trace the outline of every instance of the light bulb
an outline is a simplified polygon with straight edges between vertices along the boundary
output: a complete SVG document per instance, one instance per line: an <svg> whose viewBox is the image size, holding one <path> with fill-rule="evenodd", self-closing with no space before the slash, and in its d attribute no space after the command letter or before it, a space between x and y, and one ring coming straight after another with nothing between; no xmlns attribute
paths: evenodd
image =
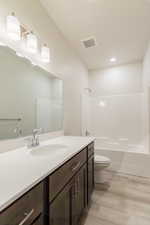
<svg viewBox="0 0 150 225"><path fill-rule="evenodd" d="M37 39L36 35L32 34L34 33L31 33L27 34L27 41L26 39L27 43L26 41L27 47L28 52L35 54L37 51L38 44L37 43Z"/></svg>
<svg viewBox="0 0 150 225"><path fill-rule="evenodd" d="M116 62L118 60L114 57L110 59L110 62Z"/></svg>
<svg viewBox="0 0 150 225"><path fill-rule="evenodd" d="M20 23L18 19L16 18L14 13L11 13L13 14L7 16L6 27L8 36L13 40L15 41L19 41L21 38L21 32Z"/></svg>
<svg viewBox="0 0 150 225"><path fill-rule="evenodd" d="M102 100L99 102L99 106L104 108L105 106L106 108L106 102Z"/></svg>
<svg viewBox="0 0 150 225"><path fill-rule="evenodd" d="M43 62L48 63L50 62L50 53L49 49L45 44L43 47L42 45L41 52L41 57Z"/></svg>

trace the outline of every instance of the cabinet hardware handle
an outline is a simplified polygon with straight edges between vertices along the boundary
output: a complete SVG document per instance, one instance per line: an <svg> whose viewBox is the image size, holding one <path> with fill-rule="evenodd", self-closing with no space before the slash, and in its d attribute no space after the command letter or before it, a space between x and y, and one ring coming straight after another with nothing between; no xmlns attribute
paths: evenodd
<svg viewBox="0 0 150 225"><path fill-rule="evenodd" d="M78 169L80 167L81 163L82 162L78 162L75 167L72 168L72 171L74 171Z"/></svg>
<svg viewBox="0 0 150 225"><path fill-rule="evenodd" d="M31 216L34 212L34 209L33 209L28 213L24 213L25 217L19 224L20 225L24 225L25 223Z"/></svg>

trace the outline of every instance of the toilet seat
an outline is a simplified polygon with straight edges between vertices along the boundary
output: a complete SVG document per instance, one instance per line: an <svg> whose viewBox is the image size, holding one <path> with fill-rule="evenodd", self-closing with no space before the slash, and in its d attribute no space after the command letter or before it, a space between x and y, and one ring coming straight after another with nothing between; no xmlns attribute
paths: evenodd
<svg viewBox="0 0 150 225"><path fill-rule="evenodd" d="M95 163L98 164L110 164L110 162L111 162L109 158L105 157L106 156L95 155Z"/></svg>

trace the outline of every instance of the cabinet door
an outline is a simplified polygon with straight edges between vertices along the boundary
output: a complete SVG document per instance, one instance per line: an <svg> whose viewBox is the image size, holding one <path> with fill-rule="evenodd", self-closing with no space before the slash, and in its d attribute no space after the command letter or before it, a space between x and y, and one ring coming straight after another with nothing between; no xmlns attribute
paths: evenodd
<svg viewBox="0 0 150 225"><path fill-rule="evenodd" d="M92 193L94 189L94 156L92 156L88 161L87 174L87 178L88 186L87 190L88 189L87 197L88 205L90 202Z"/></svg>
<svg viewBox="0 0 150 225"><path fill-rule="evenodd" d="M58 169L51 175L50 174L49 181L50 182L49 189L49 194L50 202L53 201L53 200L56 196L69 181L78 171L86 162L87 156L87 150L85 149L83 150L75 156L62 166Z"/></svg>
<svg viewBox="0 0 150 225"><path fill-rule="evenodd" d="M72 225L77 225L79 222L83 212L86 207L87 203L87 166L84 166L76 175L74 179L74 184L72 188Z"/></svg>
<svg viewBox="0 0 150 225"><path fill-rule="evenodd" d="M68 184L63 190L50 205L49 219L50 225L70 225L71 223L71 184Z"/></svg>

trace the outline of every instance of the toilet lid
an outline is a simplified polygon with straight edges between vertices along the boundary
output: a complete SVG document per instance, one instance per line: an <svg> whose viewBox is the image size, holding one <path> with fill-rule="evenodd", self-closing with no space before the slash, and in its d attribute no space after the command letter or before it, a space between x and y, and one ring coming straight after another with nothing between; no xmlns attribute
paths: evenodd
<svg viewBox="0 0 150 225"><path fill-rule="evenodd" d="M95 162L98 163L110 163L110 159L106 157L98 155L95 155Z"/></svg>

